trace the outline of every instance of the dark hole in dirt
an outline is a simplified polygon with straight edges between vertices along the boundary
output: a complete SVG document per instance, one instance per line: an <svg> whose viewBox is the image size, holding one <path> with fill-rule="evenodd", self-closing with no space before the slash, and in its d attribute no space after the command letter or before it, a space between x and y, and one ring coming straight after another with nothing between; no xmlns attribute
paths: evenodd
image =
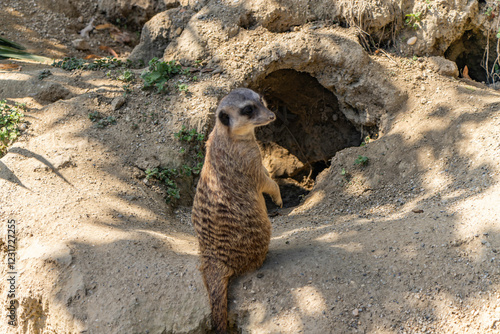
<svg viewBox="0 0 500 334"><path fill-rule="evenodd" d="M307 73L288 69L284 69L273 72L252 87L263 94L270 110L274 111L278 119L270 125L257 129L257 139L261 142L264 159L273 177L278 179L285 207L290 207L298 205L303 196L307 194L311 188L317 175L330 165L330 161L337 151L352 146L359 146L362 141L362 135L340 110L337 98L333 93L324 87L313 77Z"/></svg>
<svg viewBox="0 0 500 334"><path fill-rule="evenodd" d="M486 60L488 64L488 68L490 75L495 72L494 63L497 56L496 49L496 39L490 39L489 46L488 59L486 58L487 38L479 31L468 30L463 34L461 38L451 44L445 53L445 57L450 60L456 62L458 68L460 72L461 76L463 76L464 67L467 66L469 78L479 82L488 82L492 83L493 80L498 81L500 77L494 78L488 78L486 67ZM497 67L499 73L500 75L500 68Z"/></svg>
<svg viewBox="0 0 500 334"><path fill-rule="evenodd" d="M251 12L250 12L241 16L239 19L238 25L242 28L248 30L252 28L252 27L256 25L257 21Z"/></svg>
<svg viewBox="0 0 500 334"><path fill-rule="evenodd" d="M299 205L303 197L309 193L309 190L299 184L295 182L290 182L290 180L278 180L278 182L283 202L283 208L287 208L294 207ZM274 204L270 196L264 194L267 209L271 215L274 210L279 207Z"/></svg>

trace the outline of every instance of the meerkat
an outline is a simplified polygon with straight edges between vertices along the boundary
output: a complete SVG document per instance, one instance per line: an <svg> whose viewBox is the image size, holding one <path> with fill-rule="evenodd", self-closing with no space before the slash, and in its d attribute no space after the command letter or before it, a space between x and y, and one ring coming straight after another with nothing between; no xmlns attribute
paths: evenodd
<svg viewBox="0 0 500 334"><path fill-rule="evenodd" d="M282 206L281 194L277 183L271 179L268 172L262 163L261 153L255 137L254 128L266 125L275 120L275 114L267 109L261 96L252 90L241 88L232 91L221 101L216 111L216 124L207 141L205 161L199 179L193 205L192 220L198 239L201 261L200 269L208 292L212 315L213 328L219 333L227 333L227 295L229 279L233 276L257 269L262 265L267 254L271 235L271 224L268 217L263 193L268 193L277 205Z"/></svg>

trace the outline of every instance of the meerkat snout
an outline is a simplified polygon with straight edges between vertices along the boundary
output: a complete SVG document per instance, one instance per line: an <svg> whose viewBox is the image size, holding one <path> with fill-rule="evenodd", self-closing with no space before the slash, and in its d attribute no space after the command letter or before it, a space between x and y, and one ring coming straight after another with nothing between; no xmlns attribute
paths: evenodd
<svg viewBox="0 0 500 334"><path fill-rule="evenodd" d="M276 115L272 112L268 110L268 115L267 115L268 117L269 123L272 122L276 119Z"/></svg>

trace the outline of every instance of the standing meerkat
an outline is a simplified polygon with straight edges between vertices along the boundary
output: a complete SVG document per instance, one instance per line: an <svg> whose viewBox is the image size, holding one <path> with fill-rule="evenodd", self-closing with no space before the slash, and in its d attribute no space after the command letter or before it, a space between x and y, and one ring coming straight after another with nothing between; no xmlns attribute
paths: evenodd
<svg viewBox="0 0 500 334"><path fill-rule="evenodd" d="M206 157L197 187L192 213L192 220L198 239L201 258L201 270L211 305L213 326L218 333L227 333L227 295L229 279L233 276L257 269L262 265L267 254L271 235L271 224L268 217L263 192L268 193L277 205L283 206L279 188L276 182L272 180L262 163L261 153L255 137L254 129L259 126L264 126L275 120L275 114L267 109L260 95L249 89L242 88L231 91L220 103L216 111L216 124L206 143Z"/></svg>

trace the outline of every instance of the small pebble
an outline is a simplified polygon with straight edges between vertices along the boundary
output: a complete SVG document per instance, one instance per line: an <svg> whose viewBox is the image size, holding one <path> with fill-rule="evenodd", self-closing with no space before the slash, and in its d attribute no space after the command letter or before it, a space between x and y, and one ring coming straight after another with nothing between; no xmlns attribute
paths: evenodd
<svg viewBox="0 0 500 334"><path fill-rule="evenodd" d="M119 96L119 97L114 98L111 103L111 105L114 111L118 110L119 109L125 104L126 100L123 96Z"/></svg>
<svg viewBox="0 0 500 334"><path fill-rule="evenodd" d="M417 37L413 36L415 37L412 37L407 40L407 44L410 45L410 46L415 44L417 40Z"/></svg>
<svg viewBox="0 0 500 334"><path fill-rule="evenodd" d="M72 41L73 46L78 50L84 51L90 49L90 45L89 44L86 40L82 39L77 39Z"/></svg>

